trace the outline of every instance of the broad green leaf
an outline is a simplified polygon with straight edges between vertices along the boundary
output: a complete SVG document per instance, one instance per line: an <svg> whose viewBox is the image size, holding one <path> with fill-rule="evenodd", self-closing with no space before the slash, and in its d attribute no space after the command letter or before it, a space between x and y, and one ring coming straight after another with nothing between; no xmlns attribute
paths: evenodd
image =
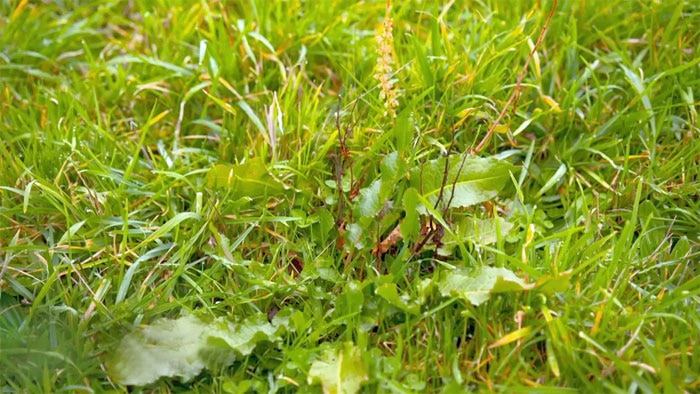
<svg viewBox="0 0 700 394"><path fill-rule="evenodd" d="M377 178L370 187L361 189L358 205L359 214L363 217L373 217L380 212L384 203L383 199L380 196L380 190L382 186L382 180Z"/></svg>
<svg viewBox="0 0 700 394"><path fill-rule="evenodd" d="M356 223L351 223L346 226L347 234L346 239L353 244L356 248L361 249L365 247L365 242L366 236L363 236L364 232L363 227Z"/></svg>
<svg viewBox="0 0 700 394"><path fill-rule="evenodd" d="M356 315L360 313L364 304L364 296L359 281L350 281L346 283L342 292L335 300L335 306L334 315L344 321L344 318Z"/></svg>
<svg viewBox="0 0 700 394"><path fill-rule="evenodd" d="M335 225L335 219L328 209L322 208L318 208L314 214L309 217L310 220L316 221L312 226L311 232L312 236L311 239L316 242L322 245L326 245L332 236Z"/></svg>
<svg viewBox="0 0 700 394"><path fill-rule="evenodd" d="M368 380L367 372L362 361L360 349L351 343L347 342L339 349L328 349L322 354L321 358L313 362L308 374L308 384L321 383L324 394L343 394L356 393L360 390L362 383Z"/></svg>
<svg viewBox="0 0 700 394"><path fill-rule="evenodd" d="M207 186L211 188L224 188L230 191L230 195L232 199L248 198L252 199L282 194L286 191L284 185L269 174L265 165L261 158L254 158L241 164L233 165L216 165L210 169L207 178Z"/></svg>
<svg viewBox="0 0 700 394"><path fill-rule="evenodd" d="M385 283L378 287L375 293L380 296L392 305L400 309L405 312L412 314L418 314L420 310L420 305L412 301L407 297L399 295L396 284L392 283Z"/></svg>
<svg viewBox="0 0 700 394"><path fill-rule="evenodd" d="M387 189L393 190L397 182L408 174L408 167L405 161L399 156L398 152L395 151L385 156L380 165L381 175L381 179L385 182Z"/></svg>
<svg viewBox="0 0 700 394"><path fill-rule="evenodd" d="M177 377L185 381L190 380L202 371L206 364L200 356L201 351L206 347L207 330L205 324L195 317L190 315L174 320L165 319L140 329L124 337L113 355L107 362L107 367L111 376L116 382L126 385L145 385L153 382L162 377Z"/></svg>
<svg viewBox="0 0 700 394"><path fill-rule="evenodd" d="M240 323L233 323L219 318L207 324L191 314L177 319L163 319L149 326L143 327L125 336L113 354L109 356L106 363L109 374L118 383L126 385L144 385L152 383L162 377L177 377L184 381L190 380L206 368L231 364L237 357L249 355L260 341L276 341L284 325L275 319L272 324L261 314Z"/></svg>
<svg viewBox="0 0 700 394"><path fill-rule="evenodd" d="M394 191L399 181L407 175L408 171L407 165L397 152L392 152L385 157L380 164L381 177L375 181L367 188L360 189L360 197L357 206L357 213L362 217L374 217L378 215L387 204L391 204L391 200L394 196Z"/></svg>
<svg viewBox="0 0 700 394"><path fill-rule="evenodd" d="M569 287L569 282L573 272L570 270L566 270L568 271L562 272L555 276L550 275L546 275L541 277L536 281L537 291L547 294L551 294L555 292L561 292L566 291Z"/></svg>
<svg viewBox="0 0 700 394"><path fill-rule="evenodd" d="M513 224L500 217L495 217L488 219L479 219L469 218L457 225L455 229L458 235L462 236L467 240L484 245L492 244L496 243L499 239L503 238L511 231L514 226Z"/></svg>
<svg viewBox="0 0 700 394"><path fill-rule="evenodd" d="M209 335L208 344L215 345L221 344L217 340L223 341L227 346L238 354L244 356L250 354L258 343L262 341L273 341L277 338L278 328L267 321L267 318L262 315L258 315L239 323L233 323L220 319L209 325L208 330Z"/></svg>
<svg viewBox="0 0 700 394"><path fill-rule="evenodd" d="M440 194L442 187L442 199L441 208L449 201L449 208L457 208L470 206L495 198L510 182L510 174L517 172L517 168L510 163L490 157L486 158L456 155L449 158L447 180L443 188L446 157L430 161L421 166L416 167L411 170L411 186L421 191L422 195L434 206ZM418 210L425 215L425 207L419 205Z"/></svg>
<svg viewBox="0 0 700 394"><path fill-rule="evenodd" d="M450 271L443 275L438 285L440 291L443 296L447 297L456 295L477 306L487 301L492 293L496 293L513 292L532 289L536 285L526 283L513 272L505 268L484 266L473 270L459 269Z"/></svg>
<svg viewBox="0 0 700 394"><path fill-rule="evenodd" d="M453 230L460 240L471 242L475 244L484 245L495 244L499 239L504 239L512 229L514 225L502 218L497 217L486 219L478 219L471 217L467 217L453 225ZM457 241L449 234L445 234L442 240L443 245L440 251L440 255L451 255L454 249L457 245Z"/></svg>

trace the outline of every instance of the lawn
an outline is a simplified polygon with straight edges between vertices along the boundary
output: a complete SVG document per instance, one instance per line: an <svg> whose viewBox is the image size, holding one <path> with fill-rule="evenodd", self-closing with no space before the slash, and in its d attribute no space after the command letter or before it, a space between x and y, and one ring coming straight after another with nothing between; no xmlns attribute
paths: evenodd
<svg viewBox="0 0 700 394"><path fill-rule="evenodd" d="M696 1L591 0L375 1L328 0L306 1L4 1L0 1L0 286L0 392L308 392L312 393L437 392L700 392L700 124L700 4Z"/></svg>

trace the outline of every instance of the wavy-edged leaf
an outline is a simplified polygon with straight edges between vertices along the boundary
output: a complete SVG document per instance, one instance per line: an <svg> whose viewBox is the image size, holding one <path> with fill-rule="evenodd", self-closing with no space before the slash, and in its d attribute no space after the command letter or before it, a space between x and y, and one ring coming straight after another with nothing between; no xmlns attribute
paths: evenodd
<svg viewBox="0 0 700 394"><path fill-rule="evenodd" d="M442 275L438 285L441 294L446 297L457 296L464 299L475 306L480 305L488 300L491 294L500 293L516 292L530 290L536 290L546 294L563 291L569 287L569 281L572 275L572 271L567 271L554 275L546 275L541 277L534 283L527 283L513 272L505 268L484 266L473 270L468 270L463 268L450 271Z"/></svg>
<svg viewBox="0 0 700 394"><path fill-rule="evenodd" d="M320 382L322 386L324 394L346 394L357 393L360 389L362 384L368 380L367 372L362 361L360 349L351 343L345 342L340 349L328 349L322 354L321 358L313 362L308 374L308 383L311 384Z"/></svg>
<svg viewBox="0 0 700 394"><path fill-rule="evenodd" d="M165 319L140 329L124 337L113 355L107 362L108 371L114 380L125 385L145 385L153 382L162 377L177 377L187 381L199 374L206 365L205 361L200 357L200 353L206 346L206 327L200 320L193 316L185 316L175 320Z"/></svg>
<svg viewBox="0 0 700 394"><path fill-rule="evenodd" d="M279 328L274 325L270 324L265 316L261 314L252 317L240 323L234 323L220 319L209 325L208 330L209 334L208 343L212 345L220 345L224 344L239 355L245 356L251 353L259 342L266 341L274 341L278 336Z"/></svg>
<svg viewBox="0 0 700 394"><path fill-rule="evenodd" d="M527 290L534 288L536 284L529 284L519 277L513 272L505 268L484 266L473 270L459 269L449 271L442 276L438 286L442 295L446 297L455 295L466 300L475 306L478 306L487 301L492 293L496 293L513 292Z"/></svg>
<svg viewBox="0 0 700 394"><path fill-rule="evenodd" d="M511 173L515 173L518 169L510 163L491 157L486 158L469 156L465 158L461 156L453 156L449 158L447 180L443 188L443 181L445 174L445 157L430 161L421 166L416 167L411 170L411 185L420 191L423 196L434 206L440 195L441 188L442 190L441 208L449 202L449 208L459 208L473 205L495 198L510 182ZM418 207L421 214L425 214L425 206Z"/></svg>
<svg viewBox="0 0 700 394"><path fill-rule="evenodd" d="M210 322L205 322L194 316L189 315L174 319L163 319L151 325L143 327L125 336L116 349L105 361L109 374L116 382L126 385L143 385L150 384L162 377L175 377L188 382L206 368L219 367L231 364L237 358L252 353L258 343L262 341L276 341L287 323L281 323L276 319L272 324L261 314L240 323L232 323L220 318Z"/></svg>

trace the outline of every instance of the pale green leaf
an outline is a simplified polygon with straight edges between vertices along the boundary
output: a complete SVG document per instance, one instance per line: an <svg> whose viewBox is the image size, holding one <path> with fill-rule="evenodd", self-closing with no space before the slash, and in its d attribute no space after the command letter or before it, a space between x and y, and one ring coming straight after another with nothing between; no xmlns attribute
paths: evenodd
<svg viewBox="0 0 700 394"><path fill-rule="evenodd" d="M367 372L362 361L360 349L351 343L346 342L340 349L328 349L322 354L321 358L313 362L308 374L308 384L321 383L324 394L347 394L356 393L360 390L362 383L368 380Z"/></svg>
<svg viewBox="0 0 700 394"><path fill-rule="evenodd" d="M407 165L397 152L393 152L384 157L380 165L381 177L373 182L369 187L360 190L360 197L357 206L357 213L362 217L374 217L380 214L385 206L391 206L395 188L399 181L407 175L408 171Z"/></svg>
<svg viewBox="0 0 700 394"><path fill-rule="evenodd" d="M186 316L175 320L164 319L152 325L144 327L124 337L116 351L108 361L107 366L110 375L116 382L126 385L145 385L153 382L162 377L178 377L186 382L199 374L206 365L205 361L200 357L200 353L206 346L206 327L200 320L193 316Z"/></svg>
<svg viewBox="0 0 700 394"><path fill-rule="evenodd" d="M443 188L443 181L445 177L445 157L430 161L421 166L416 167L411 170L411 185L421 191L422 195L434 206L440 196L440 191L442 190L441 208L449 202L449 208L457 208L470 206L490 200L497 196L510 182L511 174L517 172L517 168L510 163L490 157L485 158L469 156L465 158L461 156L453 156L449 158L447 178ZM419 211L424 215L426 211L424 206L419 206Z"/></svg>
<svg viewBox="0 0 700 394"><path fill-rule="evenodd" d="M412 314L417 314L420 310L420 304L411 301L409 297L403 296L399 294L395 283L385 283L377 288L376 293L378 295L394 306L405 312Z"/></svg>
<svg viewBox="0 0 700 394"><path fill-rule="evenodd" d="M364 305L365 299L359 281L350 281L346 283L342 292L335 300L335 306L334 315L340 318L356 315L360 313Z"/></svg>
<svg viewBox="0 0 700 394"><path fill-rule="evenodd" d="M405 216L400 225L401 234L405 240L410 241L417 239L420 229L420 224L418 208L419 203L418 192L415 188L409 188L404 192L402 201L405 214Z"/></svg>
<svg viewBox="0 0 700 394"><path fill-rule="evenodd" d="M546 275L541 277L536 281L537 291L547 294L551 294L555 292L561 292L565 291L570 287L569 282L571 277L573 273L571 270L567 270L567 271L559 273L558 275Z"/></svg>
<svg viewBox="0 0 700 394"><path fill-rule="evenodd" d="M220 344L215 340L220 340L233 350L238 354L244 356L250 354L258 343L262 341L272 341L276 340L278 328L269 323L264 315L258 315L239 323L234 323L223 320L218 320L209 325L209 344Z"/></svg>
<svg viewBox="0 0 700 394"><path fill-rule="evenodd" d="M356 248L361 249L365 247L365 240L363 227L356 223L351 223L346 226L347 233L346 237L347 241L351 242Z"/></svg>
<svg viewBox="0 0 700 394"><path fill-rule="evenodd" d="M488 245L496 243L500 239L504 239L515 225L499 217L484 219L478 219L471 217L466 217L454 224L453 229L454 232L462 242L466 241L480 245ZM440 250L440 254L444 256L451 255L458 242L451 234L445 234L442 240L443 244Z"/></svg>
<svg viewBox="0 0 700 394"><path fill-rule="evenodd" d="M408 173L408 167L404 159L395 151L382 158L383 159L380 165L381 177L384 181L387 188L393 189L399 180L405 177Z"/></svg>
<svg viewBox="0 0 700 394"><path fill-rule="evenodd" d="M372 217L378 214L381 210L384 202L380 197L379 193L382 186L382 180L380 179L374 181L370 187L361 189L358 204L359 213L363 217Z"/></svg>
<svg viewBox="0 0 700 394"><path fill-rule="evenodd" d="M459 269L449 271L443 275L438 285L440 291L443 296L456 296L461 297L475 306L477 306L487 301L492 293L500 293L521 291L531 289L536 285L526 283L513 272L505 268L484 266L473 270Z"/></svg>
<svg viewBox="0 0 700 394"><path fill-rule="evenodd" d="M106 363L109 374L116 382L126 385L144 385L152 383L162 377L176 377L184 381L190 380L206 368L226 366L232 363L237 357L249 355L260 341L274 341L278 339L281 331L286 327L277 320L270 324L264 315L260 314L240 323L233 323L220 318L208 323L203 321L192 315L184 316L177 319L163 319L149 326L143 327L125 336L116 349L108 358Z"/></svg>
<svg viewBox="0 0 700 394"><path fill-rule="evenodd" d="M210 169L207 178L207 186L211 188L225 188L230 192L229 196L234 199L248 198L252 199L278 195L285 193L285 186L270 174L261 158L254 158L241 164L231 165L216 165Z"/></svg>

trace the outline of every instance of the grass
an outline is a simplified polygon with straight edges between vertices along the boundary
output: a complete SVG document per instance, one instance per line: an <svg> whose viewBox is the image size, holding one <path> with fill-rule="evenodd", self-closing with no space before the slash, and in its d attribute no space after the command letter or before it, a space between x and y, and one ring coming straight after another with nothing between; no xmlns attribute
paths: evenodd
<svg viewBox="0 0 700 394"><path fill-rule="evenodd" d="M288 332L219 368L207 370L188 383L165 377L141 390L148 392L322 391L310 375L325 354L349 355L365 374L362 392L452 392L475 391L538 392L697 392L700 388L700 281L697 268L700 251L700 130L697 111L700 92L700 8L694 1L652 2L618 0L560 1L546 26L552 1L396 2L388 15L394 22L390 80L397 96L396 119L386 110L375 75L380 48L375 38L387 15L384 2L324 1L322 7L302 2L67 1L44 2L0 1L0 313L0 386L4 392L127 392L127 388L109 377L104 362L132 330L189 312L236 321L260 315L288 315ZM431 240L417 251L418 227L407 225L381 256L371 253L399 223L415 221L407 171L383 190L384 208L367 214L361 207L392 152L419 175L430 160L448 155L454 162L480 143L508 101L529 57L516 110L510 108L478 156L502 158L520 168L498 198L466 208L447 210L419 218L422 228L442 220L448 234L461 219L499 217L513 226L490 241L467 237L448 256L438 256ZM502 266L527 281L568 277L561 291L506 291L477 306L456 294L441 294L441 281L454 267ZM257 174L234 185L217 184L214 167ZM380 290L394 288L399 301ZM547 36L536 44L545 25Z"/></svg>

